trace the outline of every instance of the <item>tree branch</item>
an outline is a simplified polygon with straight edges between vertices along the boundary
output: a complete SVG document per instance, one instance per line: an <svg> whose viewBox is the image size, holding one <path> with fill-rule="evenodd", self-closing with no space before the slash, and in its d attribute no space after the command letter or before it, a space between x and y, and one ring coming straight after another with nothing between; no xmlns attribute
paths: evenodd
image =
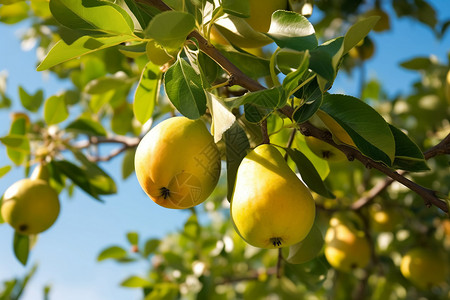
<svg viewBox="0 0 450 300"><path fill-rule="evenodd" d="M360 209L369 203L377 196L381 193L395 181L391 178L386 178L384 181L380 182L374 186L371 190L352 204L350 208L353 210L358 210ZM443 140L436 145L424 152L425 161L438 155L449 154L450 152L450 134L448 134ZM407 174L406 170L397 172L401 175Z"/></svg>

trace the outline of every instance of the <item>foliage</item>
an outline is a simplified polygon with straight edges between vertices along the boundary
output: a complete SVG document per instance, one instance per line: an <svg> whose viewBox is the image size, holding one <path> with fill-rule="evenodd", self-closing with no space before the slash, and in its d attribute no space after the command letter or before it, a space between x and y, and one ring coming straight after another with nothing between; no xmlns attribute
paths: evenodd
<svg viewBox="0 0 450 300"><path fill-rule="evenodd" d="M183 229L160 239L142 239L136 231L128 233L129 246L114 245L99 252L98 261L111 259L124 264L142 259L151 263L146 277L134 275L123 280L121 286L142 289L144 299L258 299L275 295L281 299L325 298L342 299L412 299L416 298L443 299L450 294L448 282L423 290L406 280L399 272L401 256L416 245L449 252L450 232L447 218L450 175L448 163L450 123L445 81L450 64L426 57L414 58L401 64L403 68L418 72L420 77L408 94L389 96L375 78L363 83L360 98L328 93L340 71L351 72L369 57L346 55L369 35L379 19L370 9L381 9L378 1L369 7L358 1L315 0L313 9L322 17L313 24L300 13L309 1L289 0L291 11L278 11L273 14L270 30L261 39L275 42L259 52L221 44L210 45L213 23L230 15L238 18L248 15L246 1L222 0L223 9L214 1L145 1L0 0L0 21L9 25L29 18L31 29L25 38L38 41L38 50L47 54L37 66L38 71L51 72L72 85L64 92L45 98L41 90L31 94L22 86L18 95L26 114L13 114L9 131L0 138L11 162L0 168L0 176L6 176L12 167L30 168L36 162L46 163L50 174L49 183L58 191L80 189L99 202L117 192L116 183L98 162L122 158L124 180L132 174L134 151L141 138L152 125L177 114L208 122L227 168L213 194L203 205L187 211L191 214ZM367 267L346 273L333 269L320 248L312 260L298 264L287 248L279 252L250 247L236 234L229 219L229 202L239 164L248 149L268 140L280 148L292 169L300 174L313 193L317 209L315 225L324 235L334 212L351 211L358 217L348 219L350 224L369 239L373 255ZM449 25L440 20L428 2L403 0L390 2L398 17L409 17L427 25L440 37ZM304 135L312 135L329 143L357 162L330 163L314 155L306 144ZM389 232L375 231L373 211L396 210L403 219ZM34 237L16 235L14 247L17 258L25 265ZM7 96L6 79L0 78L0 108L7 109L13 100ZM108 155L100 156L97 148L107 143L118 147ZM153 55L156 48L164 54L162 58Z"/></svg>

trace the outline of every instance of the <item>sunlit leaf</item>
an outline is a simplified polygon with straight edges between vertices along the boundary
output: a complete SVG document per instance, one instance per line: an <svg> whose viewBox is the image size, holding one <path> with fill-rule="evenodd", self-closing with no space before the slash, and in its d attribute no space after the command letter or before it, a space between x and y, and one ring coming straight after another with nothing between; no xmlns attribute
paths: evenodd
<svg viewBox="0 0 450 300"><path fill-rule="evenodd" d="M44 118L47 124L50 125L57 124L65 120L69 115L69 113L66 105L64 95L57 95L59 96L54 95L49 98L45 101L44 108Z"/></svg>
<svg viewBox="0 0 450 300"><path fill-rule="evenodd" d="M185 116L191 119L197 119L205 113L206 109L206 96L202 87L200 77L194 70L185 60L180 58L176 63L169 68L164 77L164 84L167 95L175 107Z"/></svg>
<svg viewBox="0 0 450 300"><path fill-rule="evenodd" d="M146 37L154 39L160 45L170 50L180 48L184 43L188 34L195 28L195 18L190 14L179 11L166 11L155 16L150 22L145 31Z"/></svg>
<svg viewBox="0 0 450 300"><path fill-rule="evenodd" d="M284 48L288 48L299 51L311 50L317 47L318 43L314 28L310 22L304 17L294 12L288 11L275 11L272 16L271 26L267 35L272 38L279 47Z"/></svg>
<svg viewBox="0 0 450 300"><path fill-rule="evenodd" d="M219 142L222 138L224 132L230 128L237 118L232 114L230 110L224 103L220 98L211 93L207 93L208 106L210 110L212 117L212 131L214 138L215 143Z"/></svg>
<svg viewBox="0 0 450 300"><path fill-rule="evenodd" d="M146 66L143 71L134 96L133 109L134 115L138 121L142 124L148 121L151 117L159 94L159 90L161 77L161 72L158 66L150 62Z"/></svg>
<svg viewBox="0 0 450 300"><path fill-rule="evenodd" d="M37 112L39 109L43 101L43 92L42 90L38 90L35 94L29 94L25 89L20 86L19 87L19 95L21 103L22 103L23 107L32 112Z"/></svg>
<svg viewBox="0 0 450 300"><path fill-rule="evenodd" d="M130 16L119 6L107 1L91 0L76 1L66 0L52 0L50 3L50 9L54 18L63 25L69 28L77 30L85 30L91 32L98 32L103 34L120 35L130 35L133 33L134 25Z"/></svg>
<svg viewBox="0 0 450 300"><path fill-rule="evenodd" d="M95 38L88 36L83 36L78 39L70 45L62 40L58 41L49 52L42 62L41 62L37 68L37 71L42 71L50 68L54 66L67 61L89 53L110 47L114 46L121 43L132 39L132 37L124 35L118 35L120 36L105 37L101 37Z"/></svg>
<svg viewBox="0 0 450 300"><path fill-rule="evenodd" d="M150 281L141 277L137 276L131 276L129 277L123 281L122 281L120 285L124 287L133 288L139 288L148 287L152 285Z"/></svg>
<svg viewBox="0 0 450 300"><path fill-rule="evenodd" d="M110 247L105 249L98 255L97 260L97 261L101 261L107 259L119 259L123 258L127 256L127 252L122 247L116 246L112 246Z"/></svg>

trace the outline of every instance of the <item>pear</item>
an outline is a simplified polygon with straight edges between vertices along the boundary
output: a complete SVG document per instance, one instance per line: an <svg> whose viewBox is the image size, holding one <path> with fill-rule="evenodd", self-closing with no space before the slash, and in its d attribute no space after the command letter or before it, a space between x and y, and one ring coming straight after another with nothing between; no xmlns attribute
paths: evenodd
<svg viewBox="0 0 450 300"><path fill-rule="evenodd" d="M306 136L305 139L306 143L312 152L319 157L330 162L338 162L345 161L347 158L345 154L338 149L331 145L326 142L312 136Z"/></svg>
<svg viewBox="0 0 450 300"><path fill-rule="evenodd" d="M219 179L221 163L220 153L209 131L201 120L193 120L183 117L173 117L163 121L150 130L143 138L137 148L135 156L135 169L138 180L142 188L153 201L159 205L168 208L180 209L192 207L201 203L211 194Z"/></svg>
<svg viewBox="0 0 450 300"><path fill-rule="evenodd" d="M18 181L13 184L5 191L1 209L1 214L4 220L14 228L18 233L26 235L35 234L45 231L55 222L59 214L60 209L60 205L57 192L45 181L41 179L30 179L26 178Z"/></svg>
<svg viewBox="0 0 450 300"><path fill-rule="evenodd" d="M406 253L401 260L400 269L402 275L418 287L424 290L430 289L434 286L439 285L445 282L448 272L448 262L446 254L435 248L413 248Z"/></svg>
<svg viewBox="0 0 450 300"><path fill-rule="evenodd" d="M367 266L370 261L371 252L369 242L363 232L357 228L358 223L363 221L357 219L356 216L348 215L344 213L336 213L330 220L330 226L327 231L325 237L325 248L324 252L326 258L332 267L340 271L349 272L356 268L363 268Z"/></svg>
<svg viewBox="0 0 450 300"><path fill-rule="evenodd" d="M309 190L289 167L281 154L274 146L267 144L262 144L249 152L242 161L237 171L236 180L231 202L231 217L236 230L243 239L252 246L263 248L277 248L290 246L303 240L309 233L313 225L315 217L315 203Z"/></svg>

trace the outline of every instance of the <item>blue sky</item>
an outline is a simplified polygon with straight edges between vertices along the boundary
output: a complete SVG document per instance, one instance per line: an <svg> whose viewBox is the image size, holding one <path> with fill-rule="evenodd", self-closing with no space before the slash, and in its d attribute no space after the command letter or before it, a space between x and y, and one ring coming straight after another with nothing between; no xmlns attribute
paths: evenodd
<svg viewBox="0 0 450 300"><path fill-rule="evenodd" d="M143 194L134 175L125 181L120 180L120 169L121 157L103 165L118 184L118 194L105 198L106 202L102 204L93 200L80 190L76 190L75 196L69 199L64 192L61 196L62 211L59 218L52 228L40 235L39 240L32 252L27 267L23 267L15 258L12 251L13 231L8 225L0 225L0 281L23 275L36 262L39 267L22 300L31 300L42 299L42 287L48 284L52 285L51 299L77 300L82 299L108 300L123 299L140 299L140 291L118 287L120 281L132 274L145 275L148 266L144 263L136 263L128 265L119 265L109 261L97 263L95 258L103 248L115 244L127 245L125 234L130 231L138 231L142 239L164 236L167 233L181 228L189 214L183 211L169 210L159 207ZM392 32L370 34L376 44L377 50L374 58L367 63L368 78L375 77L381 81L385 90L391 95L408 91L411 81L418 78L419 74L399 68L399 63L412 57L434 55L442 62L447 63L447 54L450 50L450 31L441 42L436 39L430 29L407 18L403 18L392 23ZM25 52L21 49L19 35L25 24L11 26L0 24L0 72L7 69L8 75L7 94L14 100L13 111L22 110L18 96L18 86L22 85L27 91L33 93L41 87L46 98L68 85L35 70L36 58L34 50ZM357 96L359 82L357 70L350 78L341 71L332 91ZM16 168L0 180L0 193L4 192L7 187L24 176L22 168ZM438 12L440 19L450 19L450 1L430 1ZM9 112L0 109L0 137L7 133L9 125ZM4 147L0 146L0 167L10 163Z"/></svg>

